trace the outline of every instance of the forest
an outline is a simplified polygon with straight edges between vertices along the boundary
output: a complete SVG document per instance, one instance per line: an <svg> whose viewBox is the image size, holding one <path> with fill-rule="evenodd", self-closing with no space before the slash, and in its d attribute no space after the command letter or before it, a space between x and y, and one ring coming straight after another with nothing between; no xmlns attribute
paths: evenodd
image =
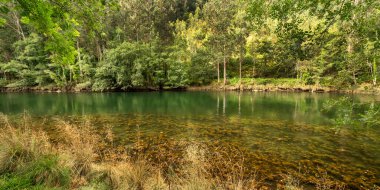
<svg viewBox="0 0 380 190"><path fill-rule="evenodd" d="M380 58L380 1L375 0L233 0L33 0L0 0L0 87L7 88L40 87L50 86L73 89L99 91L122 90L145 88L179 88L212 84L228 85L232 81L240 82L248 78L292 79L306 85L332 86L345 88L363 84L378 86L379 72L377 68Z"/></svg>

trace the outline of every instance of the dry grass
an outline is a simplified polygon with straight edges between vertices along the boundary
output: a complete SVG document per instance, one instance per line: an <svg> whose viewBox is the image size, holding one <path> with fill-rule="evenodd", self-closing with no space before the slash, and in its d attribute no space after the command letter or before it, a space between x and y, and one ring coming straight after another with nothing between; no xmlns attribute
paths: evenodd
<svg viewBox="0 0 380 190"><path fill-rule="evenodd" d="M1 115L2 125L0 136L0 173L16 171L19 168L43 155L48 154L51 150L51 146L47 136L44 132L37 129L35 130L25 127L16 128L12 127L6 116Z"/></svg>

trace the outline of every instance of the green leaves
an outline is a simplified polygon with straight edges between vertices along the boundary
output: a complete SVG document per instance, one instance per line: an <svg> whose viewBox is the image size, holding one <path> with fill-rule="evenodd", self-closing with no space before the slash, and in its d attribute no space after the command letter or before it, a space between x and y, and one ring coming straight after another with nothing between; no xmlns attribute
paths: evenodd
<svg viewBox="0 0 380 190"><path fill-rule="evenodd" d="M4 26L6 24L6 20L4 18L0 18L0 27Z"/></svg>
<svg viewBox="0 0 380 190"><path fill-rule="evenodd" d="M74 65L76 56L75 39L79 36L79 32L75 28L77 23L68 13L63 11L57 4L52 4L46 1L32 0L17 0L23 12L22 22L34 28L39 33L46 36L47 40L45 42L45 50L50 53L49 59L56 68L61 68L62 75L59 77L52 77L55 79L60 79L60 84L64 84L67 81L65 73L67 69L70 73L70 77L72 75L70 65Z"/></svg>
<svg viewBox="0 0 380 190"><path fill-rule="evenodd" d="M152 86L161 88L165 86L177 87L192 84L201 85L214 79L225 69L228 77L237 77L241 73L247 77L257 76L264 77L297 77L308 84L323 85L343 85L347 87L360 83L371 83L376 87L379 74L377 67L379 63L380 4L377 0L359 1L300 0L278 0L274 1L256 0L165 1L159 0L150 1L128 0L123 1L83 0L74 1L66 0L55 1L43 0L0 0L0 61L6 63L19 63L28 67L4 71L0 70L0 77L10 80L31 80L39 84L53 82L60 86L73 86L77 83L96 83L97 89L111 89ZM24 70L30 71L31 75L23 75ZM225 61L225 67L217 69Z"/></svg>

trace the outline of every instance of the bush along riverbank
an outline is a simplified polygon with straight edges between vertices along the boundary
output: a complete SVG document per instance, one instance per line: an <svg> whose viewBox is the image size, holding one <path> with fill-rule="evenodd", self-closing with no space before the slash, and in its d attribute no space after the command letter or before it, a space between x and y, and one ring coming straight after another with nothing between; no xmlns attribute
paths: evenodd
<svg viewBox="0 0 380 190"><path fill-rule="evenodd" d="M306 84L302 81L297 79L285 78L281 78L277 79L273 78L243 78L240 83L238 78L234 78L229 81L227 85L223 85L222 83L215 81L209 85L203 86L198 86L188 87L187 90L192 91L253 91L260 92L258 91L271 92L279 91L292 92L305 92L328 93L345 93L368 94L380 94L380 88L371 84L364 83L359 85L342 87L327 85Z"/></svg>
<svg viewBox="0 0 380 190"><path fill-rule="evenodd" d="M305 92L328 93L342 93L369 94L380 95L380 86L375 86L369 83L364 83L351 86L343 86L343 87L328 85L305 84L305 82L301 80L289 78L243 78L241 81L237 78L233 78L228 81L227 85L224 85L220 82L214 81L208 85L194 86L186 86L172 87L168 86L160 87L142 87L108 88L100 91L92 88L92 83L84 84L79 84L60 87L54 85L42 86L17 87L7 86L0 87L0 92L122 92L145 91L250 91L261 92L259 91L270 92L282 91L289 92Z"/></svg>
<svg viewBox="0 0 380 190"><path fill-rule="evenodd" d="M0 87L0 92L10 93L15 92L50 92L54 93L65 92L75 92L73 93L82 92L124 92L155 91L184 91L188 88L184 87L161 87L163 88L155 87L141 87L119 88L111 88L104 90L99 91L93 89L89 86L83 86L79 85L73 86L66 86L62 87L56 86L50 85L52 86L42 86L20 87Z"/></svg>
<svg viewBox="0 0 380 190"><path fill-rule="evenodd" d="M7 116L1 115L0 126L2 132L0 136L0 189L140 189L144 190L159 189L232 189L236 190L251 189L302 189L306 188L329 189L344 189L345 185L322 176L320 180L313 181L304 181L298 180L302 175L285 174L268 181L268 177L255 170L247 167L248 157L244 156L244 150L237 147L207 144L198 142L168 141L161 139L159 143L147 143L142 140L137 140L132 146L118 145L110 127L93 127L89 121L73 124L56 118L51 125L43 122L35 122L26 115L17 121L11 121Z"/></svg>

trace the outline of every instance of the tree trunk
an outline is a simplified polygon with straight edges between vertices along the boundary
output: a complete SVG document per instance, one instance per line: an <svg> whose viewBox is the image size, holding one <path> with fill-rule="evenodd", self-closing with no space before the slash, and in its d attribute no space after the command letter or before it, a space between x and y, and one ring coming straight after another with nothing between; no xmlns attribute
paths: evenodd
<svg viewBox="0 0 380 190"><path fill-rule="evenodd" d="M101 46L99 40L100 39L97 39L95 40L96 50L98 61L101 61L102 59L102 53Z"/></svg>
<svg viewBox="0 0 380 190"><path fill-rule="evenodd" d="M220 83L220 65L218 61L217 63L217 75L218 83Z"/></svg>
<svg viewBox="0 0 380 190"><path fill-rule="evenodd" d="M348 69L352 70L352 75L354 82L355 86L357 83L355 73L355 69L356 69L354 65L355 64L352 64L351 56L353 53L353 43L354 45L353 40L352 33L350 33L347 38L347 48L348 60L347 60L349 64L348 64L350 68Z"/></svg>
<svg viewBox="0 0 380 190"><path fill-rule="evenodd" d="M73 71L71 67L69 70L69 82L72 83L72 81Z"/></svg>
<svg viewBox="0 0 380 190"><path fill-rule="evenodd" d="M226 73L226 53L225 44L223 47L223 80L224 78L223 82L224 86L227 84Z"/></svg>
<svg viewBox="0 0 380 190"><path fill-rule="evenodd" d="M25 37L22 27L20 23L20 20L18 16L15 12L11 12L13 13L12 16L14 17L14 21L17 28L17 32L18 32L22 39L23 41L25 38Z"/></svg>
<svg viewBox="0 0 380 190"><path fill-rule="evenodd" d="M77 55L78 59L78 63L80 75L81 78L83 78L83 74L82 67L80 50L79 45L79 38L77 41L77 49L78 57Z"/></svg>
<svg viewBox="0 0 380 190"><path fill-rule="evenodd" d="M372 65L373 69L373 85L376 86L377 84L377 71L376 58L374 58L373 63L373 67Z"/></svg>
<svg viewBox="0 0 380 190"><path fill-rule="evenodd" d="M377 80L377 71L376 60L374 57L373 62L372 64L368 59L367 57L367 64L369 68L370 73L371 72L372 83L375 87L376 86Z"/></svg>
<svg viewBox="0 0 380 190"><path fill-rule="evenodd" d="M64 81L65 86L67 84L66 79L65 69L63 65L61 66L62 72L62 74L61 79L63 83Z"/></svg>
<svg viewBox="0 0 380 190"><path fill-rule="evenodd" d="M224 73L224 77L223 75L224 79L224 87L227 83L226 76L226 57L224 54L224 63L223 67L224 71L223 69Z"/></svg>
<svg viewBox="0 0 380 190"><path fill-rule="evenodd" d="M377 84L377 76L378 74L376 60L377 62L376 57L378 54L378 50L377 53L376 53L374 58L373 59L373 67L372 65L373 69L374 77L373 83L375 87ZM378 34L377 30L376 33L376 40L379 41Z"/></svg>

